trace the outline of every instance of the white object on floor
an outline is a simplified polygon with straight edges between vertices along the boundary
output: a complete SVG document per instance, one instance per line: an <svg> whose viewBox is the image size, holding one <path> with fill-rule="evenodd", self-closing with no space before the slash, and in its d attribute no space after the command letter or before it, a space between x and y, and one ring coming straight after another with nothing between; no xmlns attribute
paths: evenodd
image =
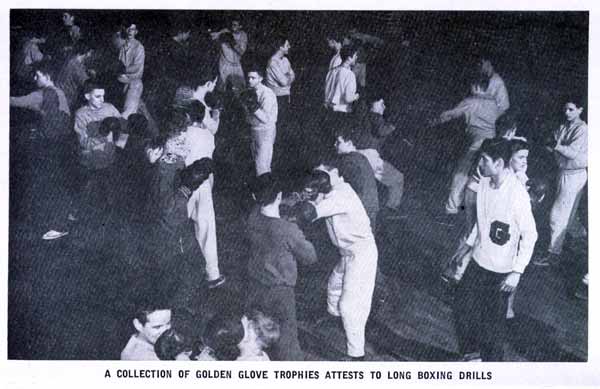
<svg viewBox="0 0 600 389"><path fill-rule="evenodd" d="M68 235L68 232L61 232L59 231L51 230L44 234L42 238L45 240L52 240L60 238L64 236Z"/></svg>

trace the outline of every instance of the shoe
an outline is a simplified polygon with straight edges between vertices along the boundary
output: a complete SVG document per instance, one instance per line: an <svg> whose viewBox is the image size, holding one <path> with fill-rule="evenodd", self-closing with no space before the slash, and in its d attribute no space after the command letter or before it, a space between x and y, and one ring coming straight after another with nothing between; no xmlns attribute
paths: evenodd
<svg viewBox="0 0 600 389"><path fill-rule="evenodd" d="M481 356L480 352L470 352L472 353L467 353L463 355L463 358L459 361L466 362L482 362Z"/></svg>
<svg viewBox="0 0 600 389"><path fill-rule="evenodd" d="M49 231L43 235L42 239L45 240L53 240L58 239L65 236L69 234L67 231L62 232L53 230L51 230Z"/></svg>
<svg viewBox="0 0 600 389"><path fill-rule="evenodd" d="M342 361L347 362L363 362L365 361L365 357L364 355L359 357L345 356L343 359L342 357Z"/></svg>
<svg viewBox="0 0 600 389"><path fill-rule="evenodd" d="M211 280L207 282L208 286L208 289L213 289L218 287L222 285L226 282L226 280L225 276L221 275L220 277L214 280Z"/></svg>
<svg viewBox="0 0 600 389"><path fill-rule="evenodd" d="M555 265L557 265L559 261L560 257L558 254L551 253L547 253L545 256L536 258L532 262L534 265L542 267L547 267Z"/></svg>

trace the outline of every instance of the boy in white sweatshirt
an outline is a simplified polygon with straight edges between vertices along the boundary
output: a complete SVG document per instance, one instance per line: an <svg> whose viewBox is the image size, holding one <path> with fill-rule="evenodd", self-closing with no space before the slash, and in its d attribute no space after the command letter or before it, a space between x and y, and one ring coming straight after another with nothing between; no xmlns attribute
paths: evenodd
<svg viewBox="0 0 600 389"><path fill-rule="evenodd" d="M481 353L481 359L485 361L501 361L503 357L503 346L505 327L505 318L509 295L517 286L523 273L531 258L537 238L537 233L528 193L511 170L509 164L511 156L510 142L503 139L490 139L484 141L481 148L481 158L479 163L482 176L477 194L477 222L466 242L465 251L472 249L472 261L466 271L458 288L455 303L456 326L460 349L465 356Z"/></svg>

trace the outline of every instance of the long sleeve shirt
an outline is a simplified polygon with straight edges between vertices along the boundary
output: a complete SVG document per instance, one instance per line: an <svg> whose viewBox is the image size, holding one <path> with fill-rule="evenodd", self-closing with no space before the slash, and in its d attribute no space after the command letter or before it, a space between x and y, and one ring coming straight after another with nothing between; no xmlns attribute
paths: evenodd
<svg viewBox="0 0 600 389"><path fill-rule="evenodd" d="M250 259L248 265L248 272L250 277L266 286L284 286L295 287L297 279L297 262L304 265L314 264L317 260L315 248L305 237L302 231L295 224L279 218L268 217L262 214L258 206L253 209L248 219L247 232L250 243Z"/></svg>
<svg viewBox="0 0 600 389"><path fill-rule="evenodd" d="M290 88L295 79L295 74L287 57L284 56L280 57L276 53L270 60L267 66L265 84L272 89L276 96L286 96L290 95Z"/></svg>
<svg viewBox="0 0 600 389"><path fill-rule="evenodd" d="M488 97L492 97L496 103L499 111L499 117L510 108L510 103L507 90L504 82L502 78L496 73L494 73L491 78L487 89L485 93Z"/></svg>
<svg viewBox="0 0 600 389"><path fill-rule="evenodd" d="M74 130L78 136L80 147L85 148L87 144L87 140L89 136L95 136L97 133L102 120L108 117L115 117L120 118L121 116L118 110L110 103L104 103L101 107L97 109L92 108L90 105L85 105L75 112L75 117Z"/></svg>
<svg viewBox="0 0 600 389"><path fill-rule="evenodd" d="M29 109L40 113L41 117L39 128L43 135L49 138L53 138L68 135L70 131L69 128L70 112L68 102L63 91L55 86L49 86L37 90L27 95L18 97L10 97L10 106Z"/></svg>
<svg viewBox="0 0 600 389"><path fill-rule="evenodd" d="M329 71L326 78L324 102L326 106L337 112L352 112L352 108L351 104L357 99L356 92L356 77L352 70L344 66L339 66Z"/></svg>
<svg viewBox="0 0 600 389"><path fill-rule="evenodd" d="M483 268L498 273L507 273L512 272L523 273L531 258L538 235L531 207L530 198L524 186L513 173L510 173L498 189L490 186L491 179L486 177L481 178L477 194L477 221L466 243L473 248L473 259Z"/></svg>
<svg viewBox="0 0 600 389"><path fill-rule="evenodd" d="M587 123L580 119L563 125L553 134L556 141L556 145L554 149L556 158L560 169L565 170L582 169L588 167L588 130Z"/></svg>
<svg viewBox="0 0 600 389"><path fill-rule="evenodd" d="M143 45L138 41L134 39L127 41L119 51L119 60L125 65L125 71L124 75L128 83L134 80L141 80L143 75L145 59L145 50Z"/></svg>
<svg viewBox="0 0 600 389"><path fill-rule="evenodd" d="M181 188L171 190L162 202L161 207L158 240L162 250L166 253L166 256L170 257L191 251L194 246L194 241L193 228L190 220L188 216L188 204L191 193Z"/></svg>
<svg viewBox="0 0 600 389"><path fill-rule="evenodd" d="M317 219L325 218L328 233L333 244L340 249L348 249L354 244L374 239L367 213L359 197L349 184L344 182L340 182L333 187L330 193L326 194L322 200L314 204L317 216Z"/></svg>
<svg viewBox="0 0 600 389"><path fill-rule="evenodd" d="M466 129L467 134L492 138L496 136L496 121L500 115L498 108L494 100L478 96L470 96L461 101L455 108L444 112L440 115L440 120L444 122L461 117L465 117Z"/></svg>
<svg viewBox="0 0 600 389"><path fill-rule="evenodd" d="M259 84L256 88L257 99L259 106L258 110L248 115L248 121L253 130L274 130L276 125L278 110L277 99L273 91L269 88L262 84Z"/></svg>
<svg viewBox="0 0 600 389"><path fill-rule="evenodd" d="M239 31L232 34L235 42L233 47L226 43L221 43L220 61L224 61L231 64L240 65L241 59L247 48L248 42L248 38L247 34L243 31Z"/></svg>

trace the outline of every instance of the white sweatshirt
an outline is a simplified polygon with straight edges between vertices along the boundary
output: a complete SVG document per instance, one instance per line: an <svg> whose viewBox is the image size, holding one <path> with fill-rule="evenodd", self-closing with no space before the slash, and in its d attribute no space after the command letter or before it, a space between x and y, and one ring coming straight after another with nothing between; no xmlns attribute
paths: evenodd
<svg viewBox="0 0 600 389"><path fill-rule="evenodd" d="M481 179L477 195L477 221L466 243L473 248L473 259L483 268L498 273L507 273L514 272L523 273L530 260L538 237L534 218L531 209L530 198L524 186L513 173L509 173L500 187L495 189L490 186L491 180L485 176Z"/></svg>

